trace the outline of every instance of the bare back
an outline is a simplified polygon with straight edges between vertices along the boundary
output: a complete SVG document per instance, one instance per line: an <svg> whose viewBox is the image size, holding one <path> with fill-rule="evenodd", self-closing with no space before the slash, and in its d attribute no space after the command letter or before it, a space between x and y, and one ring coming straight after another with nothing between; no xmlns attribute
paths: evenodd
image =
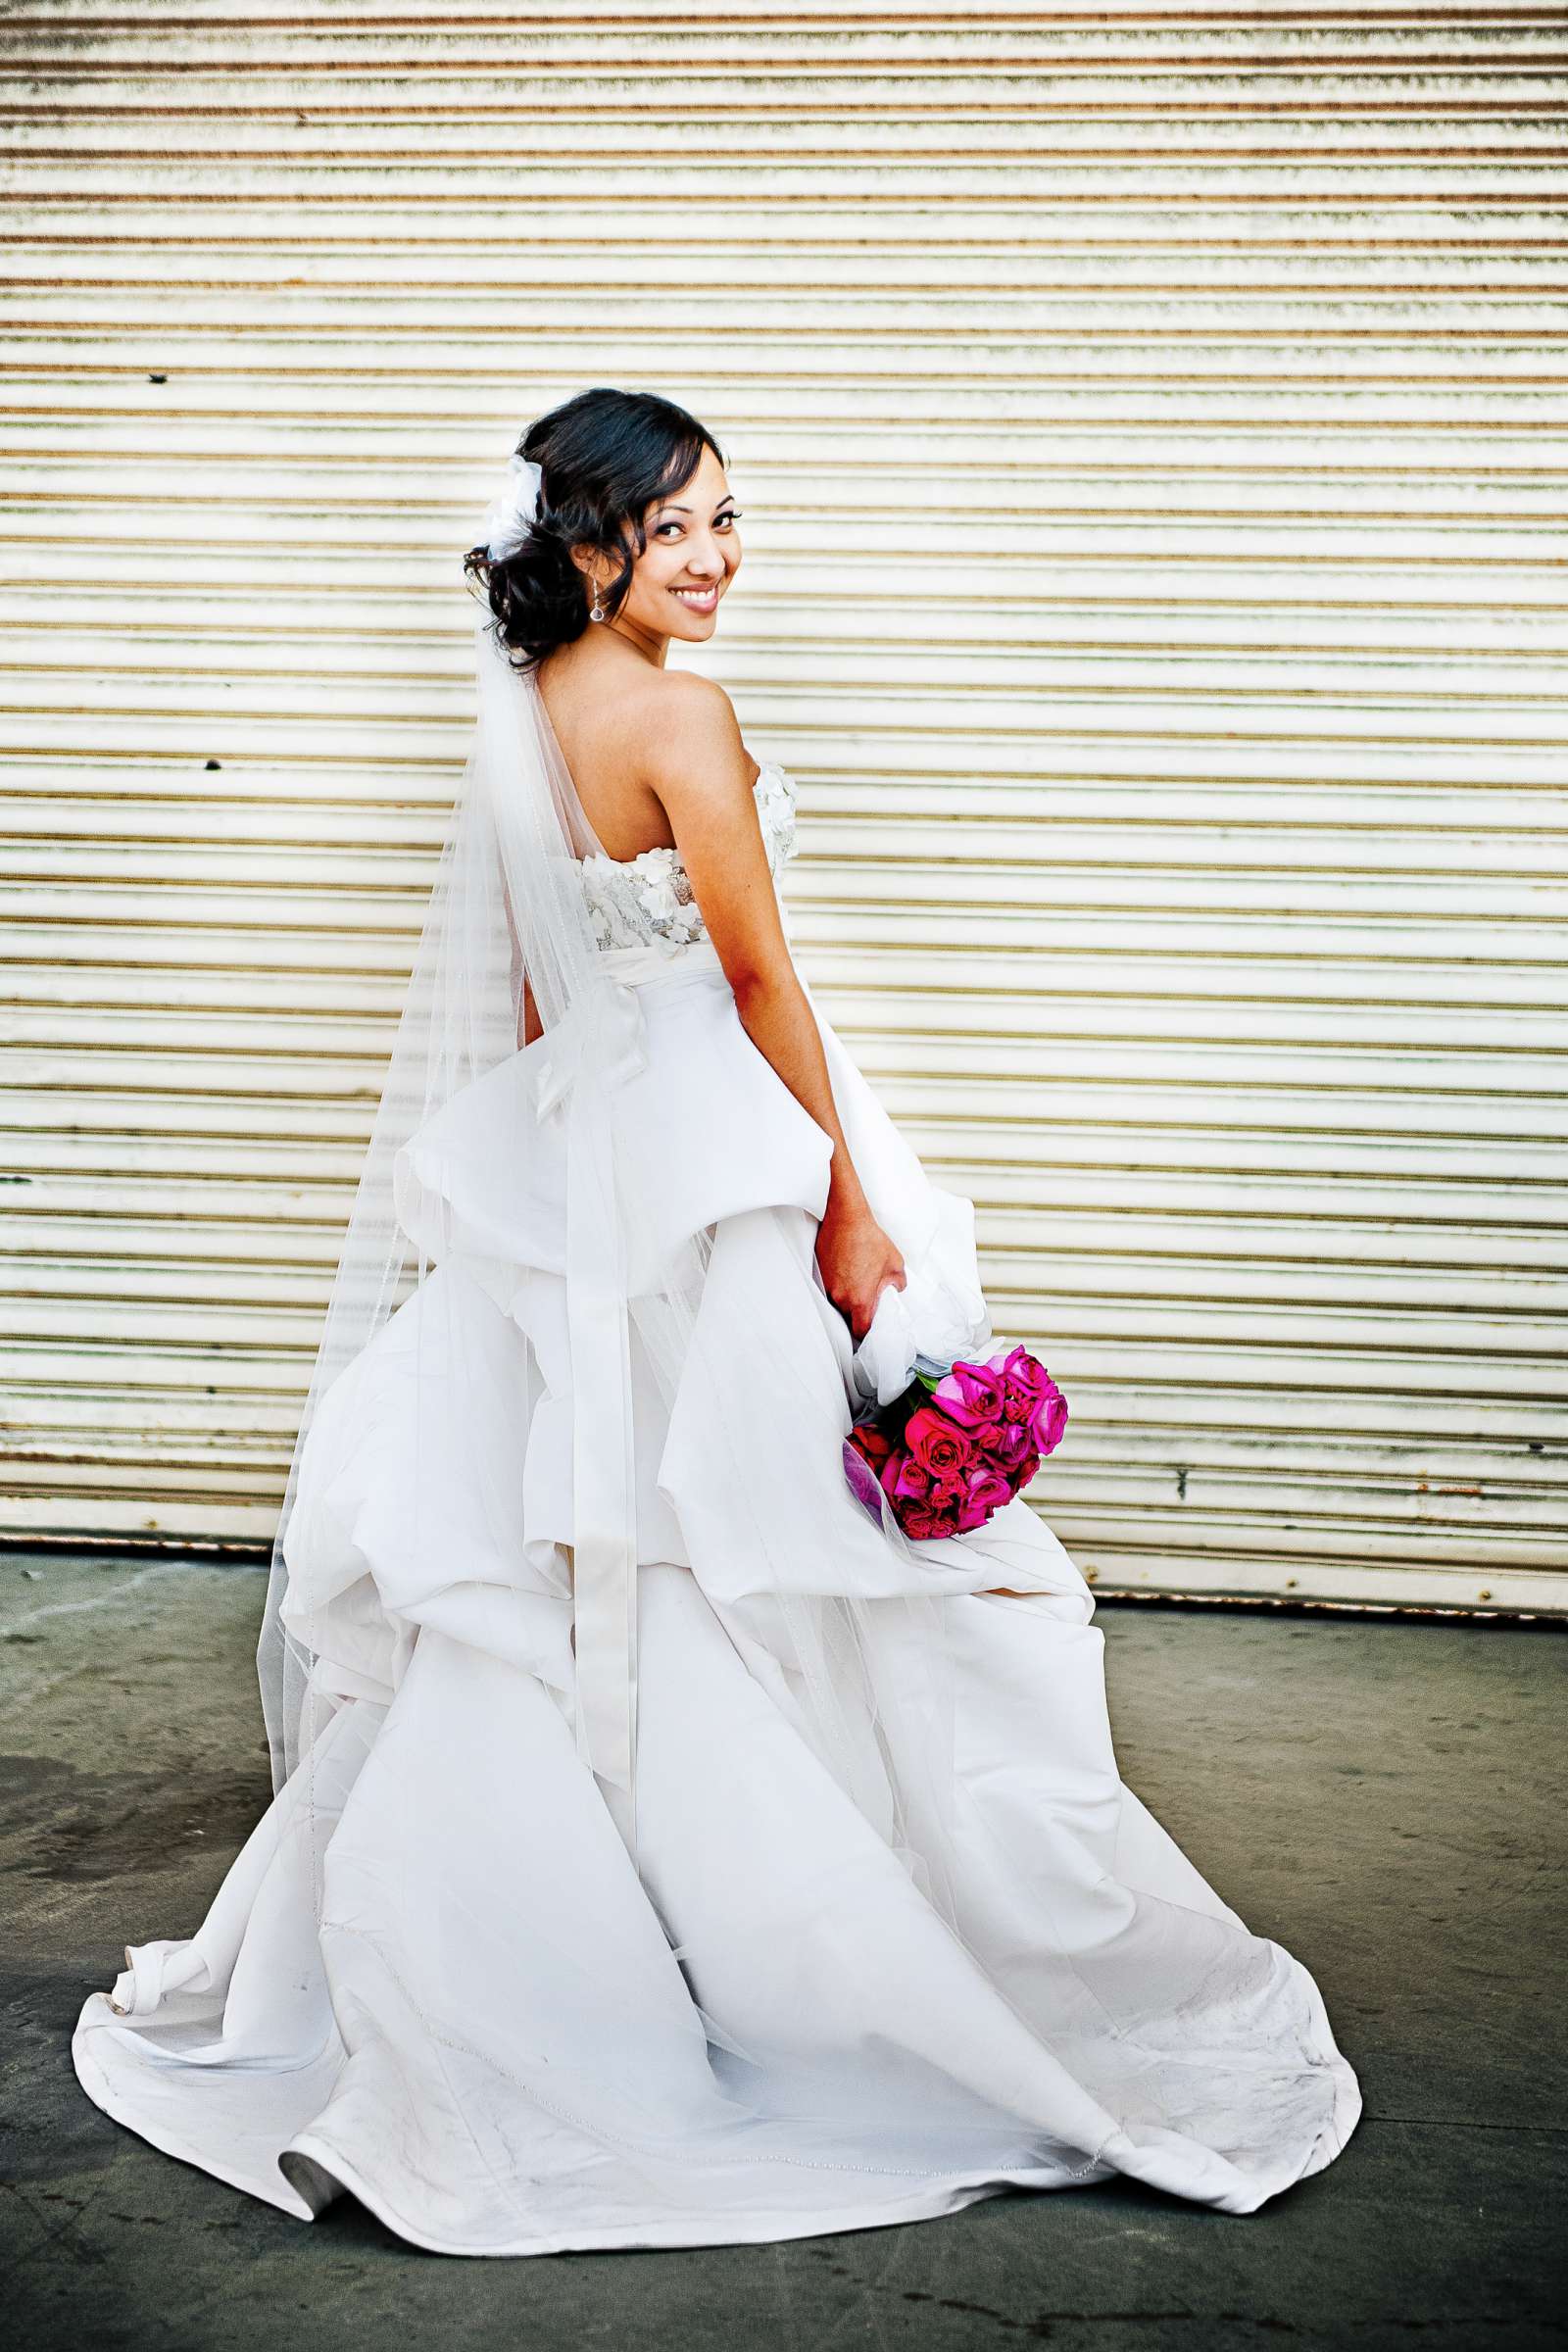
<svg viewBox="0 0 1568 2352"><path fill-rule="evenodd" d="M676 847L666 809L644 776L644 749L659 727L661 697L668 685L665 672L578 640L548 655L536 672L539 693L584 811L607 856L626 862L654 847Z"/></svg>

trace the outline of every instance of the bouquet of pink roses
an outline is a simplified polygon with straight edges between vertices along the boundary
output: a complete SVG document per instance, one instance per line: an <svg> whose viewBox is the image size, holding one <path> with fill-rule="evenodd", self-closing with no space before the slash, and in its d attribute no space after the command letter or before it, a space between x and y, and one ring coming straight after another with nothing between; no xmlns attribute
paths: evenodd
<svg viewBox="0 0 1568 2352"><path fill-rule="evenodd" d="M1068 1408L1064 1396L1044 1366L1020 1345L979 1363L956 1359L944 1374L917 1373L905 1393L853 1426L843 1445L849 1486L879 1520L884 1496L904 1532L912 1540L940 1538L976 1529L1024 1489L1064 1434Z"/></svg>

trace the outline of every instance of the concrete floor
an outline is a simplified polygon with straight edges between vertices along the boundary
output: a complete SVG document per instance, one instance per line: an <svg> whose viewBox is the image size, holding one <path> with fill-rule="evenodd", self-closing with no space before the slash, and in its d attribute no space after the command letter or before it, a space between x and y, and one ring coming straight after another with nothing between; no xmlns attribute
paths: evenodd
<svg viewBox="0 0 1568 2352"><path fill-rule="evenodd" d="M315 2226L298 2224L157 2153L101 2115L75 2086L67 2040L83 1993L113 1981L123 1942L189 1934L268 1794L252 1659L265 1580L235 1568L0 1553L0 1673L4 1673L5 2077L0 2323L29 2352L89 2343L98 2352L223 2352L461 2344L728 2352L866 2345L923 2352L1052 2343L1078 2352L1270 2345L1531 2347L1558 2342L1564 2171L1562 1750L1553 1714L1568 1666L1568 1641L1556 1630L1102 1608L1123 1773L1251 1926L1281 1938L1313 1969L1366 2093L1366 2119L1340 2163L1251 2218L1225 2218L1120 2184L1048 2196L1010 2193L935 2222L758 2247L463 2262L411 2252L347 2199Z"/></svg>

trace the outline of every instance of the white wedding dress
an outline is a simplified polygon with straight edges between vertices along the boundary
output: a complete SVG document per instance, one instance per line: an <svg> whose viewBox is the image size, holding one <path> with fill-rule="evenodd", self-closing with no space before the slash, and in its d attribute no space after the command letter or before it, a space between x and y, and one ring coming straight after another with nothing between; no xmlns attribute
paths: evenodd
<svg viewBox="0 0 1568 2352"><path fill-rule="evenodd" d="M1360 2096L1307 1971L1231 1913L1117 1776L1089 1591L1058 1543L1020 1497L976 1533L913 1546L929 1569L950 1658L960 1856L948 1919L928 1900L916 1804L869 1722L854 1795L816 1753L796 1705L788 1646L755 1571L759 1528L770 1530L826 1608L851 1593L885 1634L885 1676L916 1671L896 1591L905 1564L848 1492L840 1456L854 1351L813 1262L831 1144L746 1034L674 851L586 865L598 945L638 998L648 1063L620 1092L619 1134L663 1228L710 1238L699 1308L705 1341L668 1400L634 1354L638 1736L635 1861L574 1741L574 1654L562 1550L574 1539L564 1167L520 1190L510 1178L519 1137L536 1132L547 1035L462 1090L402 1155L399 1213L442 1238L442 1259L325 1396L305 1446L288 1548L290 1617L333 1667L338 1705L314 1744L308 1818L296 1773L242 1849L196 1936L134 1947L113 1992L86 2000L73 2048L88 2095L154 2145L305 2220L346 2189L419 2247L474 2255L766 2240L933 2217L1012 2186L1049 2190L1122 2176L1239 2214L1332 2161L1356 2122ZM969 1201L935 1187L818 1011L839 1115L873 1208L906 1257L910 1295L982 1304ZM769 761L753 788L775 878L794 846L794 785ZM742 1399L753 1431L745 1493L711 1472L712 1433ZM430 1393L443 1347L465 1367L461 1412Z"/></svg>

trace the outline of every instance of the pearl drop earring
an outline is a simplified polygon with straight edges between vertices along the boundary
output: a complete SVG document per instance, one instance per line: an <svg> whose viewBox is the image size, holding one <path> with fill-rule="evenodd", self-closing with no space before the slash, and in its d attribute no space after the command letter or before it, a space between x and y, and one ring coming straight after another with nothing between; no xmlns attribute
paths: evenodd
<svg viewBox="0 0 1568 2352"><path fill-rule="evenodd" d="M591 621L603 621L608 616L603 603L600 583L596 579L594 583L594 596L590 615Z"/></svg>

